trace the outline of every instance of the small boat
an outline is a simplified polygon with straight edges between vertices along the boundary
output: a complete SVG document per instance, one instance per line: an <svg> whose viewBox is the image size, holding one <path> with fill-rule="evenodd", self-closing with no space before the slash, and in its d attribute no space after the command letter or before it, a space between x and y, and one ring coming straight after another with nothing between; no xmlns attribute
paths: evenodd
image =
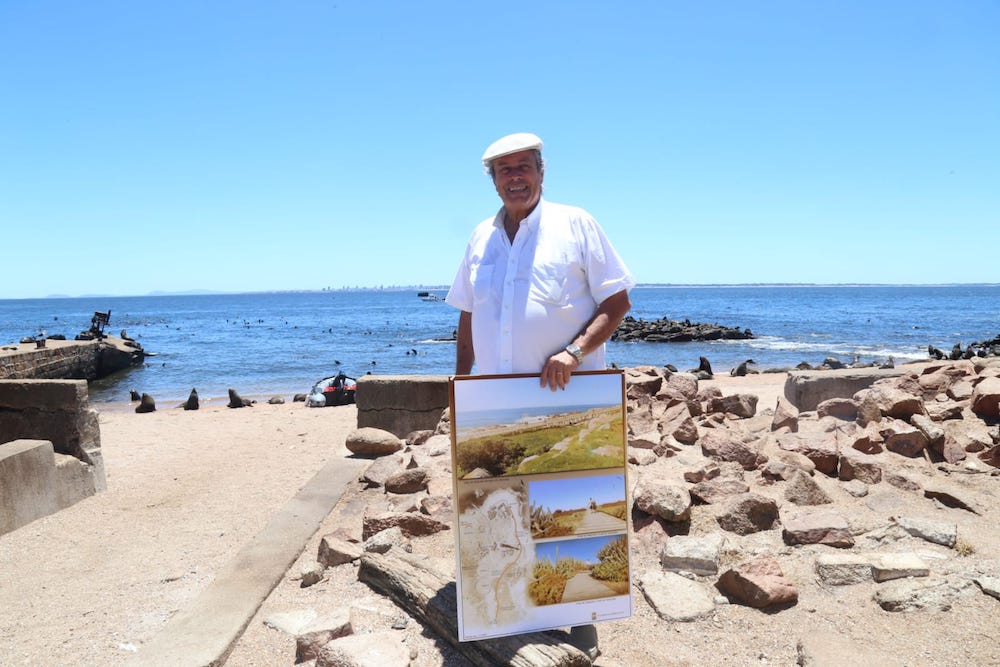
<svg viewBox="0 0 1000 667"><path fill-rule="evenodd" d="M345 405L355 403L356 379L347 376L342 372L334 376L322 379L314 385L307 396L306 403L307 407L320 407Z"/></svg>
<svg viewBox="0 0 1000 667"><path fill-rule="evenodd" d="M420 300L431 302L440 302L445 300L438 295L425 291L417 292L417 296L422 299Z"/></svg>

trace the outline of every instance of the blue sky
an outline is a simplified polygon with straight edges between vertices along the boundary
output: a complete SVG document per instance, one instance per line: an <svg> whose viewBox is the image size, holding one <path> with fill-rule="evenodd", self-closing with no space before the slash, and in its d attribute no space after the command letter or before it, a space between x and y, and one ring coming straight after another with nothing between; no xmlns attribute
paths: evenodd
<svg viewBox="0 0 1000 667"><path fill-rule="evenodd" d="M587 208L601 223L641 283L872 282L895 283L998 282L1000 276L984 250L1000 240L1000 4L990 0L942 2L538 2L521 8L469 2L77 2L0 0L0 244L0 298L195 290L243 291L450 283L473 224L495 212L499 202L477 159L487 144L509 131L534 131L546 141L546 197Z"/></svg>
<svg viewBox="0 0 1000 667"><path fill-rule="evenodd" d="M599 373L574 375L573 380L564 391L554 391L540 386L538 377L494 378L475 378L456 381L454 385L456 410L456 420L460 421L463 413L506 409L551 407L555 411L568 406L602 406L621 405L623 398L622 380L618 373Z"/></svg>
<svg viewBox="0 0 1000 667"><path fill-rule="evenodd" d="M624 476L620 474L613 475L595 475L549 480L529 481L529 501L534 505L541 506L553 511L562 510L580 509L588 506L591 498L599 505L619 501L624 501L626 497Z"/></svg>

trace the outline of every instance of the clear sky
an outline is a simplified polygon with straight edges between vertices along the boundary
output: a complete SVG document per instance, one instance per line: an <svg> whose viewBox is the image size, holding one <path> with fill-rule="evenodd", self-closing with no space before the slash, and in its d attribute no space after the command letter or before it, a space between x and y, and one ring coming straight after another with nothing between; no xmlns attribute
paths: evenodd
<svg viewBox="0 0 1000 667"><path fill-rule="evenodd" d="M621 405L623 399L621 375L614 373L576 374L564 391L553 391L548 388L542 388L537 377L506 378L502 379L478 378L456 381L455 386L456 419L460 420L462 412L475 412L489 410L550 407L554 410L569 406L602 406Z"/></svg>
<svg viewBox="0 0 1000 667"><path fill-rule="evenodd" d="M640 283L872 282L893 283L1000 282L992 251L1000 240L1000 8L995 0L684 2L538 2L516 6L463 1L374 1L0 1L0 298L195 290L242 291L450 284L470 230L500 205L478 159L489 142L512 131L534 131L546 141L546 198L584 207L597 217Z"/></svg>

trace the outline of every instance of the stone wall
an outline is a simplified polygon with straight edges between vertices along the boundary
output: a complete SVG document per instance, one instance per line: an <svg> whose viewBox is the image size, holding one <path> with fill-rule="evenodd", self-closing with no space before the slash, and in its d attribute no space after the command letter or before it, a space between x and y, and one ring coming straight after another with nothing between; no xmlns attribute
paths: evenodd
<svg viewBox="0 0 1000 667"><path fill-rule="evenodd" d="M358 379L355 399L358 411L358 427L370 427L379 428L393 433L399 437L404 437L414 430L434 429L443 412L449 405L449 389L448 376L430 375L401 375L385 376L365 375Z"/></svg>
<svg viewBox="0 0 1000 667"><path fill-rule="evenodd" d="M32 521L69 506L84 498L106 489L106 477L101 453L98 414L88 406L87 382L82 380L0 380L0 535Z"/></svg>
<svg viewBox="0 0 1000 667"><path fill-rule="evenodd" d="M0 380L11 379L97 379L141 362L145 355L140 348L127 346L124 340L110 336L101 340L77 341L45 340L45 347L38 348L35 343L23 343L18 345L16 350L0 350Z"/></svg>

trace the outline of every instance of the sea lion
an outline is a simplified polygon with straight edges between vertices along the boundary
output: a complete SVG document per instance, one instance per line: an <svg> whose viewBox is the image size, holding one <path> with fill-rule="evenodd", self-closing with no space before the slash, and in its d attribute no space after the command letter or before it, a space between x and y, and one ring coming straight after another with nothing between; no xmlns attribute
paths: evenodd
<svg viewBox="0 0 1000 667"><path fill-rule="evenodd" d="M228 392L230 400L226 407L233 408L237 408L248 407L252 405L252 402L247 399L243 399L235 389L229 388Z"/></svg>
<svg viewBox="0 0 1000 667"><path fill-rule="evenodd" d="M134 389L130 389L130 401L137 401L141 400L141 397L139 393Z"/></svg>
<svg viewBox="0 0 1000 667"><path fill-rule="evenodd" d="M135 413L148 413L156 410L155 401L149 394L145 393L141 394L140 404L135 409Z"/></svg>
<svg viewBox="0 0 1000 667"><path fill-rule="evenodd" d="M930 344L929 344L927 348L929 357L937 360L941 360L945 358L945 354L939 349Z"/></svg>
<svg viewBox="0 0 1000 667"><path fill-rule="evenodd" d="M192 388L188 398L182 405L184 410L198 410L200 405L199 401L199 397L197 392L195 388Z"/></svg>
<svg viewBox="0 0 1000 667"><path fill-rule="evenodd" d="M755 364L756 362L751 359L747 359L747 360L739 364L736 368L731 370L730 375L740 377L746 376L748 372L752 372L748 368L748 364Z"/></svg>

